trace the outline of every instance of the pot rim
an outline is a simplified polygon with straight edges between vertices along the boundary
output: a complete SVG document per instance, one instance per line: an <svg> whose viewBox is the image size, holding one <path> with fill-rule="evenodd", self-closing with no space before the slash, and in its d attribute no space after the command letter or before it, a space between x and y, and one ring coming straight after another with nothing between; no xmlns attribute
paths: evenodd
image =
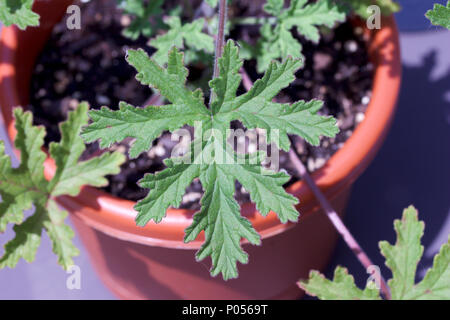
<svg viewBox="0 0 450 320"><path fill-rule="evenodd" d="M322 168L314 172L312 176L316 183L330 200L338 196L340 190L350 186L367 167L380 147L394 115L401 81L401 70L399 38L394 16L382 18L382 28L378 30L369 30L362 24L368 37L368 52L375 68L371 100L367 108L364 120L359 124L350 138L345 142L344 146L333 155ZM204 231L196 239L188 244L183 243L184 229L191 224L194 211L190 210L169 208L166 216L160 224L150 222L144 227L135 226L134 202L116 197L93 187L83 187L78 197L61 196L57 200L62 206L92 227L109 235L124 240L150 245L174 248L191 249L200 247L204 239ZM22 31L14 27L3 27L0 38L0 103L9 138L13 141L16 135L12 113L12 109L20 104L17 81L15 54L18 50L18 39L21 33L36 32L37 27ZM294 223L282 224L275 213L271 211L265 218L257 212L254 204L246 203L241 206L241 213L248 218L263 239L278 234L292 227ZM285 189L302 201L297 207L303 214L300 220L304 219L319 207L310 190L303 181L299 181ZM45 163L45 173L48 178L54 175L55 167L54 161L48 157Z"/></svg>

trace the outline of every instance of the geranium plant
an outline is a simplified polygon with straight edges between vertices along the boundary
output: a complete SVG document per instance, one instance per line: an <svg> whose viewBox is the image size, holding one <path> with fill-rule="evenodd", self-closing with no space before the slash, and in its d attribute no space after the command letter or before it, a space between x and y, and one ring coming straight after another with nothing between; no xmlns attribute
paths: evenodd
<svg viewBox="0 0 450 320"><path fill-rule="evenodd" d="M298 135L311 145L318 145L321 136L334 137L338 132L335 118L318 114L323 102L318 100L278 103L275 97L294 80L296 71L303 66L302 46L292 35L292 29L309 41L318 42L321 27L330 27L344 20L350 9L362 15L371 1L293 0L288 3L282 0L268 0L264 7L266 17L239 19L231 23L261 24L261 36L254 49L243 43L225 39L227 28L227 0L207 0L210 9L218 7L218 15L206 15L184 24L179 9L166 14L162 9L163 1L118 0L118 5L133 19L123 32L129 38L150 37L149 44L156 50L151 57L143 50L128 50L126 59L137 71L137 79L142 85L149 86L168 103L161 106L151 105L141 108L122 101L117 111L107 107L89 112L91 121L88 125L87 104L81 104L61 127L62 138L60 143L52 143L48 151L57 164L57 170L50 182L44 178L43 166L45 154L42 150L44 130L31 125L31 114L15 109L17 131L16 146L21 152L21 167L13 168L1 145L0 172L0 193L2 197L0 216L0 232L10 223L15 224L16 237L5 246L5 254L0 260L0 267L16 265L19 258L32 261L44 228L49 234L61 264L66 267L73 263L72 258L77 252L71 241L74 233L62 223L66 214L56 205L55 198L62 195L76 196L83 185L103 186L106 182L104 175L117 173L125 157L117 153L108 153L84 162L77 162L84 149L82 138L87 142L99 141L101 149L128 138L134 139L128 156L135 158L150 149L154 140L166 131L172 132L184 126L194 127L195 136L184 154L165 159L166 168L160 172L145 175L139 183L142 188L149 189L148 195L136 204L136 224L143 226L150 222L158 223L163 220L169 207L178 207L187 188L195 178L199 178L204 191L199 212L194 215L192 224L185 231L185 242L193 241L204 230L206 239L197 254L198 261L211 256L213 276L221 274L224 280L238 277L237 262L246 263L249 258L240 245L242 238L255 245L260 244L260 237L248 220L240 214L239 205L234 197L236 180L241 183L262 215L274 211L283 223L297 221L299 214L295 206L299 202L282 187L290 178L287 173L273 171L263 165L266 155L261 151L245 154L237 153L229 143L231 121L239 120L247 129L265 129L268 143L273 143L289 153L300 174L308 183L319 199L323 196L305 171L297 155L291 149L290 135ZM0 20L7 25L14 23L21 28L38 25L40 19L32 10L32 0L12 1L0 0ZM206 57L213 63L213 75L207 91L187 87L188 70L185 65ZM324 288L328 285L314 272L310 281L302 284L308 291L322 297L328 297ZM253 84L243 70L243 57L257 59L257 70L264 75ZM398 5L390 0L376 0L385 14L398 9ZM338 232L349 235L348 231L335 213ZM341 279L348 284L345 272L338 268L336 283ZM34 213L23 222L24 211L34 206ZM238 94L242 79L247 93ZM377 297L371 290L367 296ZM349 285L349 290L357 291Z"/></svg>
<svg viewBox="0 0 450 320"><path fill-rule="evenodd" d="M136 222L143 226L151 220L158 223L162 220L169 206L179 207L186 188L194 178L199 177L204 189L202 208L194 217L193 224L186 231L185 242L193 241L203 229L206 234L205 244L196 255L199 260L211 255L213 264L212 275L222 273L224 279L237 277L236 262L247 263L247 257L239 245L242 237L254 244L260 244L259 236L248 221L240 215L239 206L234 197L236 179L248 190L259 211L265 216L271 210L277 213L282 222L297 221L298 213L294 206L298 201L281 187L289 180L288 174L272 172L262 167L263 154L248 155L241 161L240 156L227 146L227 131L232 120L241 120L247 128L262 128L267 130L268 139L277 142L282 149L288 150L291 146L287 134L296 134L317 145L321 135L334 136L338 131L334 118L316 115L323 103L319 101L299 101L290 105L271 102L277 93L294 79L294 74L301 65L301 61L289 58L283 63L272 62L264 76L245 95L235 96L241 80L239 73L242 64L237 46L229 40L218 60L220 75L210 82L213 97L209 106L205 105L202 90L190 91L185 86L187 70L183 65L183 54L174 48L169 54L167 68L162 68L143 51L129 50L127 59L138 71L137 79L144 85L149 85L161 92L172 104L159 107L150 106L142 109L123 103L117 112L106 108L89 112L93 123L83 130L83 138L88 142L100 139L100 147L106 147L127 137L132 137L136 139L130 151L130 157L137 157L140 153L149 149L153 140L166 130L173 131L186 124L196 126L201 136L192 141L189 152L181 158L173 158L166 160L167 169L155 174L146 175L140 182L141 187L150 189L149 195L134 207L138 212Z"/></svg>
<svg viewBox="0 0 450 320"><path fill-rule="evenodd" d="M441 26L445 28L450 29L450 1L448 1L446 6L441 5L439 4L435 4L432 10L430 10L426 13L426 17L429 19L432 24L437 26Z"/></svg>
<svg viewBox="0 0 450 320"><path fill-rule="evenodd" d="M41 239L42 229L46 231L53 244L53 250L58 257L58 261L65 269L74 264L72 258L80 253L72 244L73 230L63 223L68 213L56 204L56 198L63 195L76 196L83 185L102 186L107 185L106 175L118 173L125 158L121 153L106 153L86 161L78 161L84 150L85 146L79 134L82 127L87 124L88 119L87 115L88 107L87 103L81 103L76 110L70 113L68 120L60 125L62 137L60 143L50 143L49 154L58 167L51 180L47 180L44 175L44 162L47 156L41 149L44 143L45 128L32 125L32 114L19 108L14 109L16 133L15 146L20 152L20 167L12 168L10 157L4 153L4 143L0 140L0 193L2 201L0 205L0 232L4 232L8 224L14 224L15 237L5 245L4 255L0 259L0 268L7 267L14 268L21 257L29 262L33 261ZM31 214L25 218L23 213L32 210Z"/></svg>

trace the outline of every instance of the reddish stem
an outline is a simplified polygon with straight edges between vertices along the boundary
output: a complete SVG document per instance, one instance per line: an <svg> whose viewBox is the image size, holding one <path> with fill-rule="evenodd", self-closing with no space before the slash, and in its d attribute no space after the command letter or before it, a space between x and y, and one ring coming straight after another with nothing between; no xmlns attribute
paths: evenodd
<svg viewBox="0 0 450 320"><path fill-rule="evenodd" d="M289 154L290 159L302 180L306 182L306 183L313 193L331 222L335 228L363 266L366 269L373 264L368 256L352 235L330 203L310 175L294 149L290 149ZM380 287L382 293L386 299L390 300L391 298L390 292L385 280L380 273ZM240 71L243 79L243 84L247 91L253 86L252 82L245 70L242 67Z"/></svg>
<svg viewBox="0 0 450 320"><path fill-rule="evenodd" d="M243 66L240 70L240 74L241 74L244 87L248 92L252 87L253 85L253 83L250 77L246 71L245 70Z"/></svg>
<svg viewBox="0 0 450 320"><path fill-rule="evenodd" d="M322 192L309 174L304 165L299 158L295 151L292 148L289 152L290 159L303 181L305 181L308 186L316 197L327 216L335 228L363 266L367 270L373 263L345 225L337 213L333 208L328 200ZM382 275L380 273L380 281L381 291L386 299L391 299L390 291Z"/></svg>
<svg viewBox="0 0 450 320"><path fill-rule="evenodd" d="M215 36L216 41L214 67L213 79L219 76L220 71L219 68L219 59L222 57L225 44L225 27L227 15L227 0L220 0L219 7L219 19L218 32L216 38ZM214 98L214 93L215 92L211 91L209 102L210 107Z"/></svg>
<svg viewBox="0 0 450 320"><path fill-rule="evenodd" d="M219 7L219 20L218 31L216 41L215 53L214 70L213 78L216 78L219 74L219 65L218 61L221 56L222 56L225 43L225 26L227 15L227 0L220 0Z"/></svg>
<svg viewBox="0 0 450 320"><path fill-rule="evenodd" d="M150 98L146 100L142 106L142 107L153 106L161 106L163 103L163 98L160 93L155 92Z"/></svg>

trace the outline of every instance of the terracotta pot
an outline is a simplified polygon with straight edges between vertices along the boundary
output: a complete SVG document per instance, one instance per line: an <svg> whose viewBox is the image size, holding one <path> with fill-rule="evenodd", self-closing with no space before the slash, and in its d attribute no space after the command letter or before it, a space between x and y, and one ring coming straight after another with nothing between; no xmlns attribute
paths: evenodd
<svg viewBox="0 0 450 320"><path fill-rule="evenodd" d="M193 256L203 241L203 233L193 242L186 244L182 241L185 228L191 223L193 211L170 209L162 223L158 224L149 223L145 228L137 227L134 220L133 202L120 199L96 189L85 187L77 198L61 197L58 202L69 211L73 223L86 248L101 279L119 298L176 299L248 299L297 298L302 294L295 284L298 279L306 277L310 269L322 270L326 266L335 245L337 235L317 204L310 191L303 182L298 182L287 189L302 201L298 208L302 214L298 224L281 224L273 212L263 218L251 203L242 205L242 214L248 218L263 238L262 246L243 245L250 257L248 265L239 265L239 279L224 282L220 277L211 278L208 271L210 261L198 263ZM364 120L345 144L322 168L313 174L314 179L338 211L342 214L346 205L352 184L371 162L386 135L394 114L401 78L401 67L397 28L393 16L383 20L382 30L367 31L370 56L376 68L374 78L373 95ZM41 14L41 27L20 31L14 27L4 28L1 33L0 52L0 104L10 138L14 139L16 133L11 111L15 106L27 104L30 78L35 60L45 43L54 24L61 19L70 0L38 1L34 9ZM46 175L50 177L55 170L54 163L48 159L45 164Z"/></svg>

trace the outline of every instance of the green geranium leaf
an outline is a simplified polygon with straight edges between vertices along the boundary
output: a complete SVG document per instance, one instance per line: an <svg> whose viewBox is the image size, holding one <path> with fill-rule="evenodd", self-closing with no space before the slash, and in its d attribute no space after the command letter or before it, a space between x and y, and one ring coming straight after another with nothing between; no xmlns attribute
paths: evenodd
<svg viewBox="0 0 450 320"><path fill-rule="evenodd" d="M151 189L149 194L136 205L135 209L141 213L136 219L137 225L145 226L151 220L158 223L165 217L168 206L178 207L180 204L186 189L195 178L199 176L200 172L200 166L196 164L174 163L170 158L165 161L167 169L155 174L147 174L138 184L143 188Z"/></svg>
<svg viewBox="0 0 450 320"><path fill-rule="evenodd" d="M373 13L372 11L367 8L373 5L377 5L380 9L383 15L387 16L399 11L401 8L399 4L396 1L390 0L337 0L336 3L342 3L344 7L349 9L362 18L365 19L369 18Z"/></svg>
<svg viewBox="0 0 450 320"><path fill-rule="evenodd" d="M300 281L299 286L309 294L317 297L322 300L378 300L380 299L378 290L369 286L362 290L356 287L353 276L349 275L347 269L342 267L337 267L334 273L334 277L332 281L327 279L317 271L311 271L308 281Z"/></svg>
<svg viewBox="0 0 450 320"><path fill-rule="evenodd" d="M260 244L260 238L258 234L253 228L250 222L240 215L240 208L233 196L235 189L235 180L224 168L225 165L217 165L213 164L208 166L201 172L200 179L205 191L201 203L203 208L195 216L192 225L186 229L186 233L185 242L193 241L201 231L205 229L205 242L197 253L197 259L202 260L208 256L212 257L212 265L211 274L214 276L222 272L223 279L236 278L237 274L236 262L247 263L248 257L239 244L242 237L247 239L251 244Z"/></svg>
<svg viewBox="0 0 450 320"><path fill-rule="evenodd" d="M394 227L397 234L397 241L394 246L385 241L381 241L379 245L381 252L386 259L386 264L392 271L393 277L388 284L391 289L392 299L401 299L414 287L417 265L422 257L423 249L420 240L423 235L424 227L424 223L418 220L417 212L415 208L411 206L404 211L402 220L395 220Z"/></svg>
<svg viewBox="0 0 450 320"><path fill-rule="evenodd" d="M58 256L58 262L66 270L74 264L72 257L79 256L79 250L74 245L72 241L74 234L73 230L69 226L64 223L64 221L68 214L65 210L61 210L56 202L50 199L47 204L47 216L43 222L43 225L52 243L53 251Z"/></svg>
<svg viewBox="0 0 450 320"><path fill-rule="evenodd" d="M319 0L309 4L307 0L291 0L289 8L283 9L284 4L284 0L268 0L264 8L266 12L276 17L277 21L274 26L268 21L263 24L261 28L261 37L258 43L257 59L258 63L258 72L262 72L267 69L270 63L274 59L278 59L290 56L294 58L302 58L302 45L291 35L291 29L295 27L299 34L309 40L317 43L320 39L319 26L333 27L338 22L344 21L346 16L342 9L331 0Z"/></svg>
<svg viewBox="0 0 450 320"><path fill-rule="evenodd" d="M4 254L0 259L0 268L6 268L4 267L14 268L21 258L28 262L33 262L38 248L39 248L41 240L42 230L44 227L44 221L47 214L46 205L46 201L36 201L34 202L35 206L35 210L34 214L21 223L14 225L13 229L15 233L15 237L4 246ZM58 254L58 260L60 260L60 256Z"/></svg>
<svg viewBox="0 0 450 320"><path fill-rule="evenodd" d="M23 211L31 209L34 202L42 198L47 192L47 182L44 177L43 164L46 157L44 152L41 149L44 140L45 132L44 128L32 126L32 117L30 113L23 113L21 109L15 109L14 113L16 120L17 137L14 144L21 154L21 165L17 168L12 168L9 156L5 154L3 141L0 141L0 194L2 198L0 205L0 232L4 232L7 224L11 223L20 224L23 220Z"/></svg>
<svg viewBox="0 0 450 320"><path fill-rule="evenodd" d="M380 248L383 255L386 259L386 264L392 271L393 278L387 283L391 289L392 298L399 300L426 299L450 299L450 259L449 242L443 245L439 254L435 257L433 266L428 272L425 277L419 284L415 285L416 272L417 266L423 254L423 247L420 243L424 229L424 223L418 220L418 215L417 210L411 206L404 211L402 220L395 221L394 225L397 235L397 240L394 246L384 241L380 242Z"/></svg>
<svg viewBox="0 0 450 320"><path fill-rule="evenodd" d="M160 29L164 28L164 24L161 16L163 11L162 6L165 0L153 0L146 3L141 0L118 0L119 7L123 9L124 12L132 16L133 19L128 27L123 31L123 35L133 40L135 40L141 35L148 37L152 36Z"/></svg>
<svg viewBox="0 0 450 320"><path fill-rule="evenodd" d="M281 14L284 4L284 0L267 0L267 1L263 8L268 13L274 16L278 16Z"/></svg>
<svg viewBox="0 0 450 320"><path fill-rule="evenodd" d="M242 65L237 46L229 40L219 61L220 75L210 82L213 96L210 109L205 105L203 95L199 90L192 92L185 87L187 71L183 65L183 56L175 46L169 53L167 68L162 68L142 50L129 50L127 61L138 70L137 80L156 89L172 104L159 107L151 106L141 109L122 103L120 109L115 111L106 108L91 112L92 123L84 129L83 136L87 141L100 140L103 147L131 136L136 139L130 154L136 156L150 147L152 140L165 130L172 131L184 125L195 125L196 134L186 154L166 160L167 168L161 172L146 175L140 182L140 186L150 189L149 195L134 206L138 213L136 219L138 225L144 225L151 221L158 223L163 219L169 206L178 207L187 188L194 179L199 178L204 190L200 211L194 217L193 223L186 231L185 242L193 241L201 231L205 231L205 242L197 254L197 259L201 260L208 256L212 258L212 275L221 273L224 279L237 277L237 262L246 263L249 259L240 245L241 238L246 238L250 243L257 244L261 241L248 220L240 215L239 205L234 198L235 182L239 181L249 192L259 211L264 215L272 211L276 212L282 222L296 221L299 216L295 206L299 200L285 192L283 186L289 179L289 175L264 169L261 163L266 155L258 153L249 155L237 154L227 142L231 120L240 119L250 128L268 128L267 121L282 132L282 146L288 148L287 133L299 134L310 141L317 142L320 135L334 136L337 132L334 119L317 115L318 108L323 105L315 100L309 103L301 101L291 105L273 103L272 99L293 80L296 71L302 64L300 60L288 59L283 63L274 62L261 80L256 81L253 88L247 94L236 96L241 80L239 70ZM271 140L276 141L273 131L271 127Z"/></svg>
<svg viewBox="0 0 450 320"><path fill-rule="evenodd" d="M25 29L29 26L39 26L39 15L32 11L32 7L34 0L0 0L0 20L5 26L9 26L13 24L17 25L21 30Z"/></svg>
<svg viewBox="0 0 450 320"><path fill-rule="evenodd" d="M77 162L85 149L84 142L79 136L82 127L86 125L88 121L88 107L87 103L81 103L77 109L69 114L68 120L61 125L62 138L60 143L50 143L50 155L55 160L57 167L56 173L50 184L53 196L57 196L65 194L73 196L77 195L83 185L89 185L99 187L107 185L106 175L118 173L118 166L123 160L123 156L119 153L105 153L102 155L83 162Z"/></svg>
<svg viewBox="0 0 450 320"><path fill-rule="evenodd" d="M345 16L333 2L329 0L320 0L309 5L307 0L294 0L286 11L282 13L280 19L286 28L289 29L296 27L298 32L307 39L316 43L319 41L320 36L318 26L325 26L330 28L334 26L337 22L341 22L345 20Z"/></svg>
<svg viewBox="0 0 450 320"><path fill-rule="evenodd" d="M158 64L163 65L167 62L167 54L174 45L178 48L184 48L186 46L190 49L189 52L194 51L194 52L186 56L195 56L195 52L203 52L211 54L214 52L214 38L203 31L205 20L202 18L196 20L190 23L182 24L180 18L175 16L168 18L167 24L171 27L168 32L153 39L149 43L149 45L157 49L153 56L154 59ZM186 63L190 63L192 61L186 61Z"/></svg>
<svg viewBox="0 0 450 320"><path fill-rule="evenodd" d="M213 8L214 8L218 5L219 1L220 0L206 0L207 3Z"/></svg>
<svg viewBox="0 0 450 320"><path fill-rule="evenodd" d="M32 126L32 114L28 112L23 112L21 108L16 108L14 112L17 135L15 142L16 148L20 150L21 158L21 165L17 168L12 168L10 159L4 152L4 144L0 141L0 193L2 200L0 204L0 231L4 231L8 223L15 224L14 229L16 236L6 244L4 254L0 259L0 268L7 267L13 268L21 258L29 262L33 261L40 242L42 230L46 231L52 241L53 250L58 257L58 261L65 269L74 263L72 258L78 254L78 250L72 245L73 232L64 222L67 213L59 208L54 199L61 195L77 195L83 185L103 186L107 184L105 175L118 173L120 164L124 161L124 156L117 153L105 153L101 157L82 162L78 161L85 148L83 141L79 136L82 126L87 124L87 115L88 107L87 103L81 103L77 109L69 114L69 119L61 125L62 140L58 143L52 143L50 147L50 154L56 163L57 169L55 174L51 181L47 181L44 177L44 162L46 155L41 149L43 145L45 132L43 127ZM33 208L34 212L24 221L24 211Z"/></svg>
<svg viewBox="0 0 450 320"><path fill-rule="evenodd" d="M433 25L440 26L444 27L450 30L450 1L448 1L446 6L445 7L442 5L438 4L434 4L434 6L433 10L429 10L426 14L426 17L430 20Z"/></svg>
<svg viewBox="0 0 450 320"><path fill-rule="evenodd" d="M450 236L448 240L441 248L439 253L434 258L434 262L432 268L428 270L423 280L414 287L411 292L407 292L406 299L430 300L441 299L450 300Z"/></svg>

